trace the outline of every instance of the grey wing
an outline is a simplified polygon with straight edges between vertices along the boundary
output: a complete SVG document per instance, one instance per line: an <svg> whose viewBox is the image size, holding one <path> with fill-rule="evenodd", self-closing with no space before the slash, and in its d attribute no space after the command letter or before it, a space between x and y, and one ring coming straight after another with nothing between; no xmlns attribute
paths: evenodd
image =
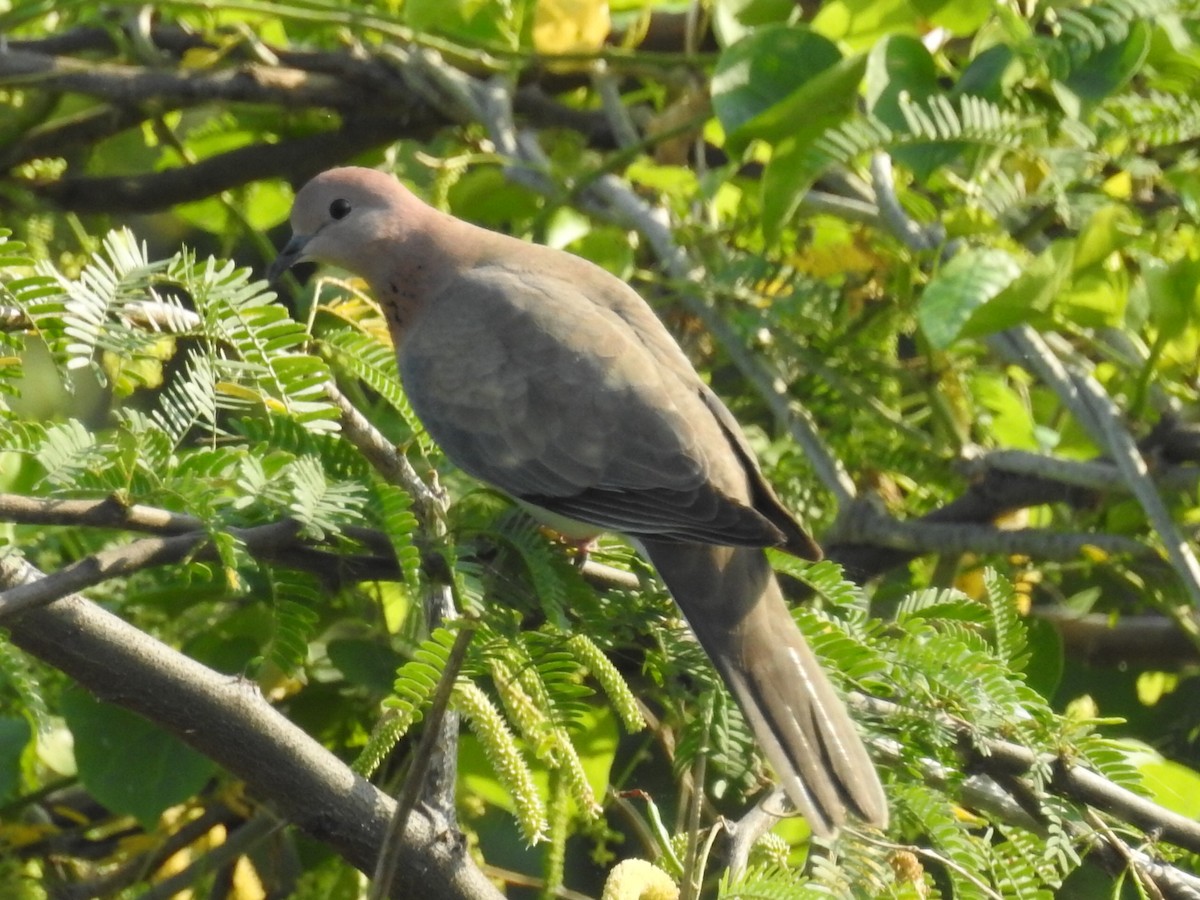
<svg viewBox="0 0 1200 900"><path fill-rule="evenodd" d="M741 498L750 496L742 463L704 400L704 386L688 367L694 383L686 383L673 367L662 365L622 318L592 302L568 281L490 266L456 283L454 291L432 301L407 337L400 354L402 378L415 411L450 459L463 470L523 501L577 521L636 536L756 546L782 543L781 530Z"/></svg>

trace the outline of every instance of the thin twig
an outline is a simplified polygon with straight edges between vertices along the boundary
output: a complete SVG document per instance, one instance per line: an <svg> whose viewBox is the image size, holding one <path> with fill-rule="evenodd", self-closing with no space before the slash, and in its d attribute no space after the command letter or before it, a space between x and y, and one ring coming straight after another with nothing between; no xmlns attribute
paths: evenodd
<svg viewBox="0 0 1200 900"><path fill-rule="evenodd" d="M44 578L10 588L0 593L0 621L113 578L126 576L144 569L178 562L203 549L207 553L212 551L206 545L209 539L208 532L193 532L169 537L150 537L117 547L107 548L64 567ZM289 544L301 530L300 522L288 520L238 530L238 537L250 548L258 549L267 546Z"/></svg>
<svg viewBox="0 0 1200 900"><path fill-rule="evenodd" d="M880 210L875 204L852 197L844 196L826 191L812 189L807 192L801 201L800 212L834 215L844 220L879 227L881 223Z"/></svg>
<svg viewBox="0 0 1200 900"><path fill-rule="evenodd" d="M331 382L325 389L340 409L343 433L390 483L399 483L414 500L422 528L433 537L444 535L446 528L445 517L449 501L448 496L440 489L427 486L406 458L349 401ZM428 762L429 779L422 779L422 801L441 817L446 827L455 825L455 790L457 766L459 718L456 712L448 711L426 726L426 733L438 732L431 752L437 757ZM421 603L427 628L431 630L458 617L451 589L445 584L427 584Z"/></svg>
<svg viewBox="0 0 1200 900"><path fill-rule="evenodd" d="M1103 819L1090 810L1084 810L1083 818L1123 860L1126 866L1132 873L1142 891L1153 900L1164 900L1164 896L1158 886L1148 874L1144 872L1133 851L1117 836Z"/></svg>
<svg viewBox="0 0 1200 900"><path fill-rule="evenodd" d="M258 843L286 824L268 813L260 813L253 818L231 832L225 840L207 852L197 856L184 868L155 884L137 896L136 900L168 900L193 887L199 880L244 856Z"/></svg>
<svg viewBox="0 0 1200 900"><path fill-rule="evenodd" d="M409 818L421 793L423 782L441 733L441 722L446 711L475 628L468 623L461 626L451 649L428 713L424 730L413 756L412 766L396 801L396 807L385 836L372 881L370 900L381 900L391 895L391 889L401 858L396 851L402 846L401 839L406 832Z"/></svg>
<svg viewBox="0 0 1200 900"><path fill-rule="evenodd" d="M891 158L886 153L878 152L871 157L870 170L875 198L881 220L888 231L900 239L914 251L924 251L936 248L943 244L946 236L944 228L938 221L924 227L911 218L903 208L896 195Z"/></svg>
<svg viewBox="0 0 1200 900"><path fill-rule="evenodd" d="M859 831L856 835L858 840L886 849L909 853L929 860L956 873L971 884L986 897L996 900L1003 900L1003 895L994 890L975 874L946 855L937 853L931 849L914 844L902 844L885 840L874 835Z"/></svg>
<svg viewBox="0 0 1200 900"><path fill-rule="evenodd" d="M641 138L626 107L621 98L618 81L607 65L601 62L594 67L592 74L592 84L601 100L602 108L609 122L619 148L628 148L641 144Z"/></svg>
<svg viewBox="0 0 1200 900"><path fill-rule="evenodd" d="M240 818L222 803L205 808L200 815L184 823L175 831L167 836L156 846L117 866L96 879L58 886L55 891L55 900L82 900L114 894L154 875L173 856L200 840L218 826L232 826Z"/></svg>
<svg viewBox="0 0 1200 900"><path fill-rule="evenodd" d="M340 421L343 433L359 450L377 471L390 483L399 485L415 500L419 515L426 527L434 527L434 523L443 520L448 501L446 495L438 489L429 487L421 478L408 460L341 392L332 382L325 385L326 394L337 406L341 415Z"/></svg>
<svg viewBox="0 0 1200 900"><path fill-rule="evenodd" d="M690 793L686 826L687 845L681 887L681 900L695 900L699 898L705 860L699 846L701 814L703 810L706 780L706 766L710 743L714 706L714 696L710 693L704 697L702 738L692 766L692 789Z"/></svg>

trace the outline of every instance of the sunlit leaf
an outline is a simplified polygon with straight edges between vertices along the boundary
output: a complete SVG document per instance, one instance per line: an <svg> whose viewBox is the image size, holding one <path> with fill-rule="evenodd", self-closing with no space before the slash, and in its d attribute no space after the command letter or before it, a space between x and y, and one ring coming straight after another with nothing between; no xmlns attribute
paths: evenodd
<svg viewBox="0 0 1200 900"><path fill-rule="evenodd" d="M1010 253L996 249L981 248L964 251L941 267L923 292L917 314L923 331L933 345L940 349L946 348L957 339L962 329L978 308L983 306L1014 281L1022 270Z"/></svg>
<svg viewBox="0 0 1200 900"><path fill-rule="evenodd" d="M62 709L75 740L75 754L80 780L97 799L116 812L132 815L146 828L152 829L163 811L195 794L215 772L215 764L146 720L122 708L99 702L81 690L72 690L64 695Z"/></svg>
<svg viewBox="0 0 1200 900"><path fill-rule="evenodd" d="M790 114L776 107L786 104L789 111L802 105L793 95L817 75L827 70L842 58L833 42L805 28L798 26L771 25L760 28L726 50L719 59L712 79L713 107L728 135L732 147L742 146L752 138L774 140L787 134L779 119ZM770 120L762 117L772 110L776 114Z"/></svg>
<svg viewBox="0 0 1200 900"><path fill-rule="evenodd" d="M610 30L608 0L536 0L533 30L533 44L538 52L550 55L569 53L583 53L597 50L602 46Z"/></svg>

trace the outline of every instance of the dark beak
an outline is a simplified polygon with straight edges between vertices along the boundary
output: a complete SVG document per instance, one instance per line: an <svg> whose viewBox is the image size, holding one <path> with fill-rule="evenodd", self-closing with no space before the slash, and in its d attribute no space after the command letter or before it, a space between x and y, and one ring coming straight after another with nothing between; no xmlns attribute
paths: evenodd
<svg viewBox="0 0 1200 900"><path fill-rule="evenodd" d="M282 249L268 271L267 276L268 283L274 285L284 272L303 259L303 251L311 236L307 235L294 235Z"/></svg>

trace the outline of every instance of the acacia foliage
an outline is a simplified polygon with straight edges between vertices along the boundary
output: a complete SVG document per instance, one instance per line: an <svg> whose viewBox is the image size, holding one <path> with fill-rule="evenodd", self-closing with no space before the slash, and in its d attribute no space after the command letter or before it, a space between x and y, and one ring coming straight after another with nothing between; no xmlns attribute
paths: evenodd
<svg viewBox="0 0 1200 900"><path fill-rule="evenodd" d="M1195 839L1118 807L1105 823L1062 769L1077 765L1192 818L1197 809L1194 607L1200 596L1195 565L1197 330L1196 14L1188 4L1132 0L1024 7L966 2L716 3L710 19L589 3L208 3L175 1L144 14L119 4L25 2L0 15L11 52L0 55L6 242L2 247L4 492L11 498L94 500L166 511L196 538L195 553L90 585L89 595L207 666L252 678L296 721L360 771L395 784L450 656L455 625L429 633L421 600L445 589L476 629L449 703L464 719L457 812L486 861L583 892L618 878L682 880L699 837L686 813L695 779L715 812L738 816L764 781L746 729L666 600L620 541L605 541L593 558L617 571L586 579L561 545L449 467L408 409L378 310L353 282L312 280L280 302L255 275L281 240L293 181L339 160L386 166L455 214L588 256L641 288L747 427L773 482L865 589L831 565L776 564L816 596L796 617L842 686L889 704L860 704L861 721L883 763L895 820L887 837L849 832L833 848L812 844L794 821L756 844L743 881L722 880L716 859L701 859L707 891L730 896L1100 896L1151 882L1169 895L1194 866ZM103 833L148 834L151 847L170 842L189 816L216 809L245 820L241 789L173 737L103 706L5 645L0 787L13 815L5 884L36 897L47 885L133 872L117 891L158 873L153 852L50 817L43 791L98 800ZM259 859L194 878L206 890L250 891L253 878L300 896L359 896L358 877L328 853L287 832L268 838L300 864L277 874ZM47 572L137 544L134 530L34 517L8 502L6 543ZM436 474L454 499L446 511L412 483L381 478L326 387L333 382L429 480ZM1066 615L1162 625L1164 643L1121 648L1124 671L1091 657ZM263 548L251 530L283 519L296 524L286 543ZM659 876L614 864L658 856Z"/></svg>

